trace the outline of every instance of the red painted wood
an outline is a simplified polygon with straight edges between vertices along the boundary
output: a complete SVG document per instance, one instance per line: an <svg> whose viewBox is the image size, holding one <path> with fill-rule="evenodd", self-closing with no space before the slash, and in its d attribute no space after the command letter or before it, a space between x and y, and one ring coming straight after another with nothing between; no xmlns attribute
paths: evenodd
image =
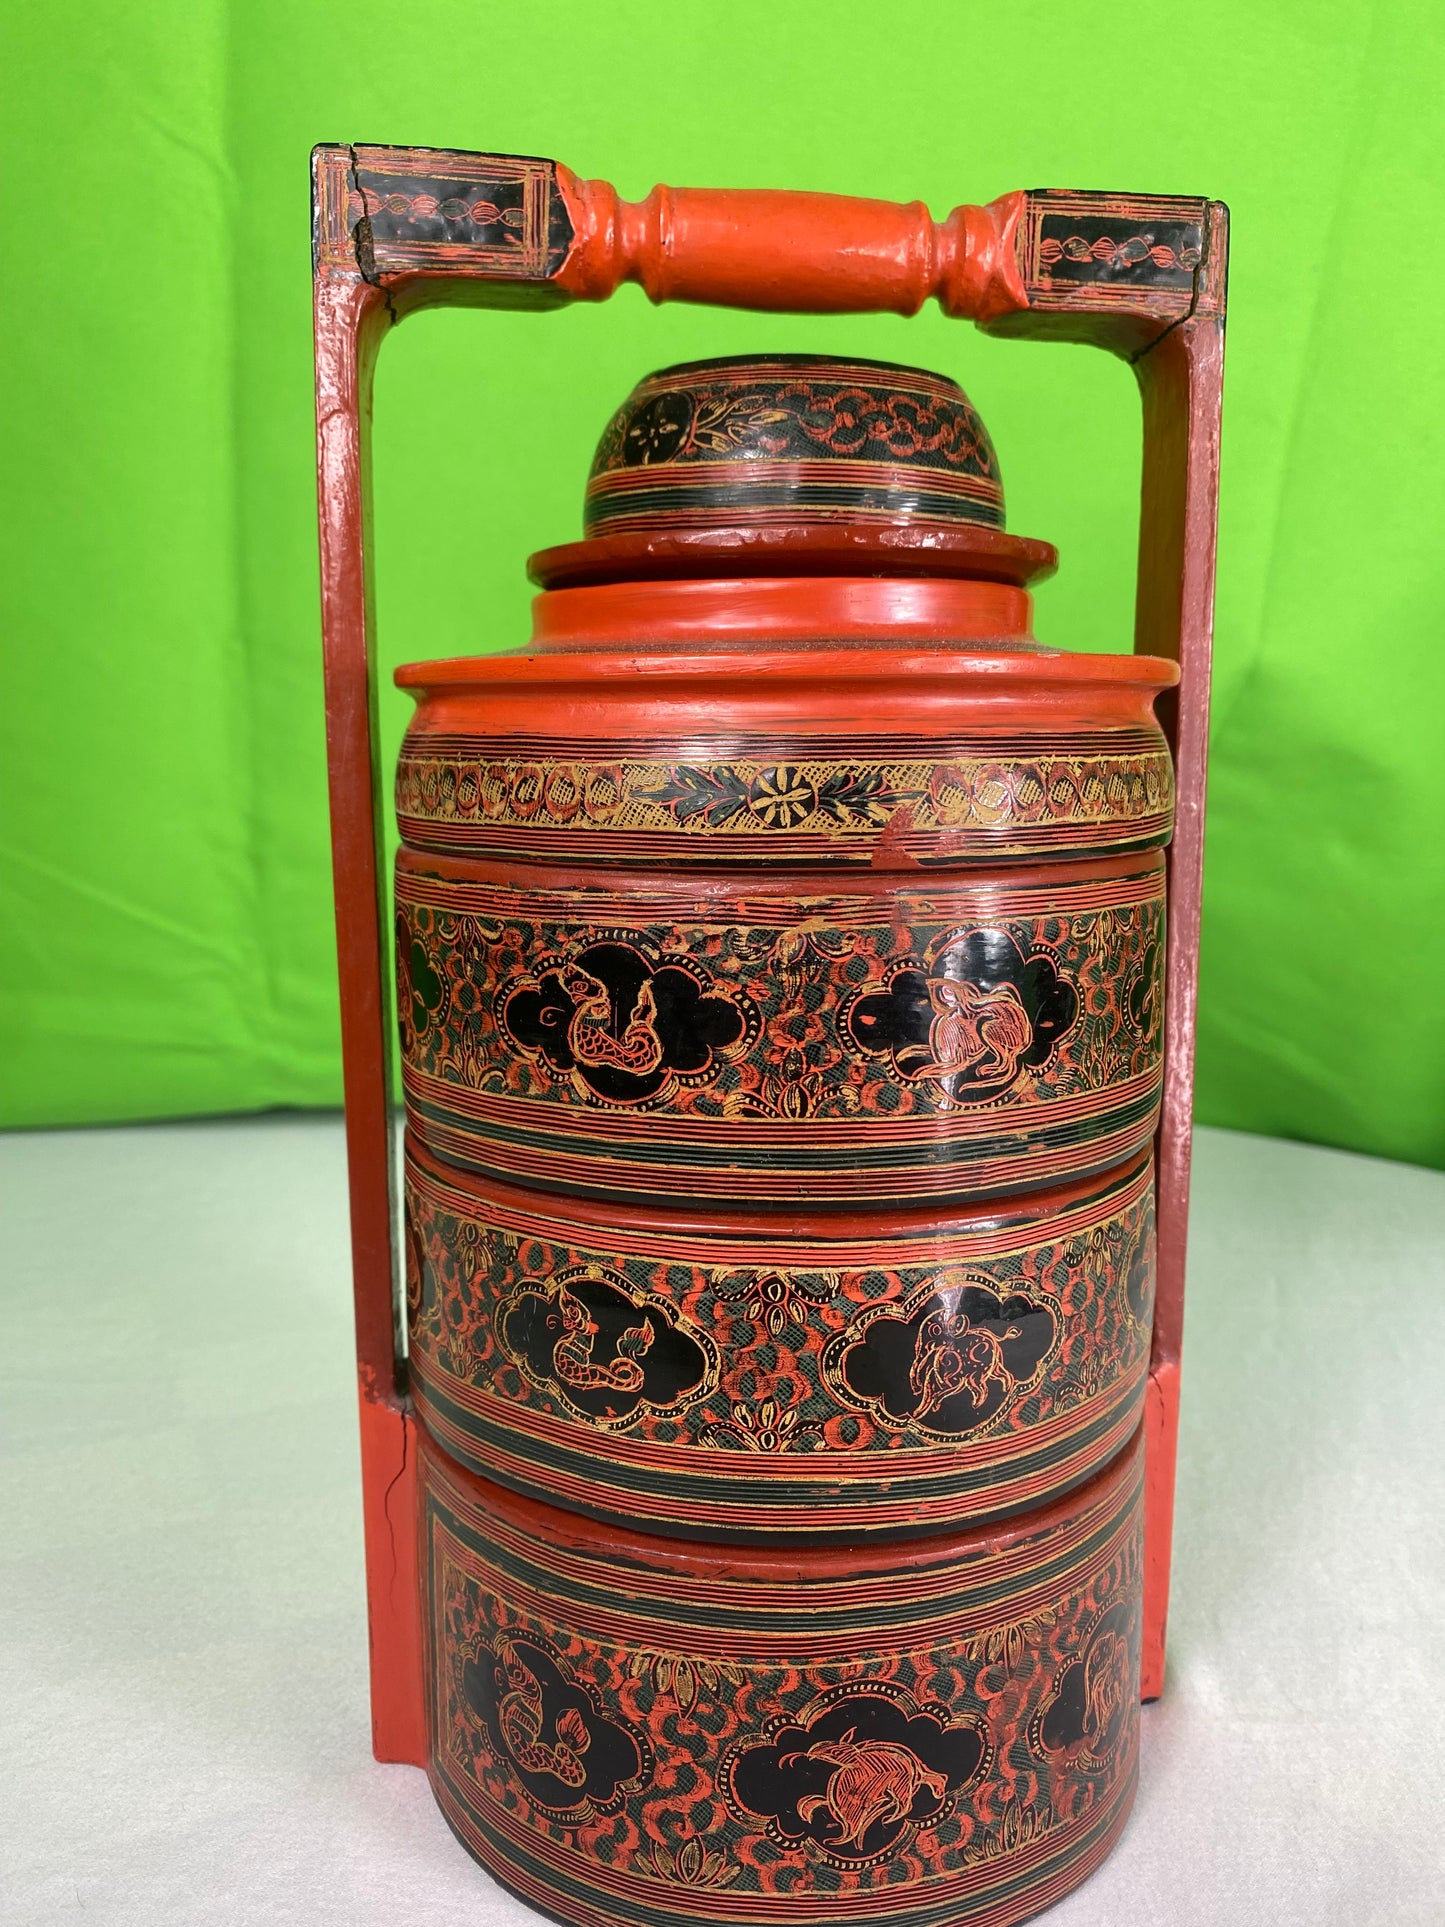
<svg viewBox="0 0 1445 1927"><path fill-rule="evenodd" d="M316 306L321 564L328 757L338 939L353 1246L359 1277L356 1305L359 1365L380 1396L394 1396L395 1321L389 1295L393 1269L387 1200L389 1196L387 1015L376 931L380 888L374 743L375 680L370 655L369 583L364 550L366 519L366 435L379 296L367 286L319 283Z"/></svg>
<svg viewBox="0 0 1445 1927"><path fill-rule="evenodd" d="M643 655L620 651L595 655L579 652L565 662L528 654L447 658L404 665L395 674L400 688L438 690L485 688L488 702L507 705L506 726L522 728L542 686L577 706L564 717L567 730L594 733L623 728L636 694L614 688L619 675L648 677L655 700L696 706L696 720L705 723L718 699L726 701L732 722L756 728L765 720L797 726L796 684L826 678L834 703L808 720L823 729L887 720L897 727L913 722L923 735L957 726L960 705L972 698L1005 730L1043 714L1050 725L1075 727L1151 721L1151 707L1176 680L1174 664L1166 659L1069 652L963 652L876 648L867 650L810 650L807 655L759 648L741 661L736 652ZM594 709L607 717L589 730L586 717ZM967 719L971 727L983 719L970 708ZM941 704L935 717L930 696Z"/></svg>
<svg viewBox="0 0 1445 1927"><path fill-rule="evenodd" d="M1177 1363L1181 1353L1203 858L1223 345L1223 321L1209 316L1177 328L1136 365L1145 404L1145 462L1136 648L1179 662L1181 678L1177 692L1160 700L1160 714L1174 751L1177 789L1175 835L1170 854L1170 933L1166 1003L1166 1086L1159 1144L1161 1275L1154 1341L1155 1364Z"/></svg>
<svg viewBox="0 0 1445 1927"><path fill-rule="evenodd" d="M1164 1687L1178 1430L1180 1371L1177 1361L1161 1361L1151 1366L1145 1409L1145 1540L1141 1696L1145 1701L1158 1698Z"/></svg>
<svg viewBox="0 0 1445 1927"><path fill-rule="evenodd" d="M1145 1697L1157 1697L1163 1685L1187 1252L1199 939L1200 935L1228 251L1228 210L1220 203L1198 203L1204 248L1186 307L1164 331L1125 300L1074 309L1034 294L1029 313L995 320L989 332L1088 341L1132 361L1143 402L1143 462L1135 644L1138 651L1179 663L1180 686L1162 696L1157 708L1176 763L1176 826L1170 853L1164 1093L1157 1141L1158 1274L1152 1372L1162 1403L1152 1440L1146 1513Z"/></svg>
<svg viewBox="0 0 1445 1927"><path fill-rule="evenodd" d="M1176 730L1180 829L1174 856L1165 1109L1159 1140L1160 1312L1155 1341L1155 1383L1177 1389L1188 1191L1189 1134L1227 239L1226 210L1206 201L1050 192L1015 195L932 222L924 209L826 196L658 189L637 207L547 161L424 149L324 146L313 155L319 488L328 733L359 1367L365 1421L375 1437L408 1435L396 1360L396 1287L392 1255L386 973L383 959L373 714L375 682L369 602L366 448L372 358L385 325L426 304L549 307L572 298L601 298L629 277L656 299L698 300L776 310L913 312L927 297L998 332L1093 343L1134 360L1144 399L1145 475L1138 600L1138 647L1180 662L1182 677ZM417 1617L391 1553L386 1493L405 1454L393 1446L364 1451L373 1695L381 1757L416 1758ZM1172 1417L1151 1459L1149 1643L1163 1651Z"/></svg>
<svg viewBox="0 0 1445 1927"><path fill-rule="evenodd" d="M706 633L719 649L736 638L747 647L762 637L781 648L794 641L868 640L885 633L900 643L1004 640L1028 636L1033 598L1025 590L993 582L854 576L813 576L602 584L543 592L533 601L533 643L542 648L662 647Z"/></svg>
<svg viewBox="0 0 1445 1927"><path fill-rule="evenodd" d="M841 523L832 524L766 524L597 536L537 552L528 561L528 577L542 589L560 589L611 581L663 580L672 577L713 577L854 575L885 572L890 576L965 577L974 581L1008 583L1023 587L1051 576L1057 568L1057 551L1051 544L978 526L924 522L879 526Z"/></svg>
<svg viewBox="0 0 1445 1927"><path fill-rule="evenodd" d="M817 313L890 311L911 316L933 295L949 315L981 319L1026 305L1013 239L1026 197L1012 193L986 208L959 207L942 223L934 223L926 207L817 193L657 188L641 203L625 203L607 182L583 181L559 167L559 180L578 238L557 280L569 293L584 299L604 299L626 280L637 281L654 302L673 300L767 311Z"/></svg>
<svg viewBox="0 0 1445 1927"><path fill-rule="evenodd" d="M392 1398L380 1398L364 1382L360 1389L360 1430L366 1579L368 1603L373 1752L378 1761L425 1765L426 1751L419 1584L417 1554L419 1427L415 1415Z"/></svg>
<svg viewBox="0 0 1445 1927"><path fill-rule="evenodd" d="M423 1763L425 1739L421 1718L419 1628L414 1549L414 1452L408 1449L413 1423L400 1401L397 1366L397 1303L391 1220L392 1161L388 992L380 942L380 875L369 569L367 448L371 369L384 309L381 295L361 281L317 280L315 312L317 369L318 481L328 764L340 985L370 1641L374 1751L379 1759Z"/></svg>
<svg viewBox="0 0 1445 1927"><path fill-rule="evenodd" d="M1160 712L1176 763L1176 831L1168 857L1169 894L1164 1085L1157 1149L1158 1275L1151 1376L1159 1390L1160 1418L1152 1427L1146 1504L1145 1697L1156 1697L1163 1689L1168 1608L1188 1235L1199 948L1201 920L1224 341L1223 276L1227 215L1219 206L1212 210L1213 311L1184 322L1135 363L1144 405L1144 462L1136 648L1179 662L1180 686L1161 699Z"/></svg>

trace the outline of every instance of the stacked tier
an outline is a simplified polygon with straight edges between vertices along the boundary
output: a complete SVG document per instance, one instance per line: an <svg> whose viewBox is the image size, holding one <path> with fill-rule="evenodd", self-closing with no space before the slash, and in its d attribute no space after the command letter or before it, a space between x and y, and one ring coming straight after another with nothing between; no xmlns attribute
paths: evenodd
<svg viewBox="0 0 1445 1927"><path fill-rule="evenodd" d="M401 671L419 704L398 771L397 953L408 1127L406 1235L412 1389L429 1439L422 1469L434 1785L462 1841L507 1884L565 1922L1013 1922L1055 1899L1103 1857L1128 1811L1138 1750L1139 1446L1154 1291L1152 1140L1159 1100L1169 759L1151 704L1175 672L1147 658L1055 655L1030 641L1027 585L1052 552L1004 535L996 463L981 423L955 385L917 371L786 359L673 369L644 383L605 434L588 494L592 539L538 558L537 652Z"/></svg>

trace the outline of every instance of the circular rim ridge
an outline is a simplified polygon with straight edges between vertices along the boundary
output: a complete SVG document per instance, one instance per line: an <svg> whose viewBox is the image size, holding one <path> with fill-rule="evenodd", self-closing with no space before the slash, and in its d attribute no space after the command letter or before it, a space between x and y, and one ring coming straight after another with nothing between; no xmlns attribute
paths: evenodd
<svg viewBox="0 0 1445 1927"><path fill-rule="evenodd" d="M703 1239L736 1240L740 1247L763 1237L775 1243L790 1235L805 1244L841 1243L875 1235L879 1243L985 1228L1042 1225L1082 1203L1105 1195L1132 1182L1153 1157L1152 1143L1105 1170L1017 1194L946 1204L939 1199L893 1207L877 1204L836 1211L812 1208L805 1202L762 1224L745 1200L735 1205L685 1200L662 1224L654 1207L566 1193L544 1197L511 1179L493 1176L451 1164L419 1135L407 1119L403 1154L432 1176L478 1198L539 1213L555 1211L559 1222L599 1231L614 1228Z"/></svg>
<svg viewBox="0 0 1445 1927"><path fill-rule="evenodd" d="M646 532L594 537L541 549L527 559L527 577L541 590L593 586L617 581L674 579L697 575L722 576L859 574L970 577L1025 587L1054 575L1059 555L1053 544L976 525L918 521L858 524L826 524L801 520L793 523L729 525L675 533Z"/></svg>
<svg viewBox="0 0 1445 1927"><path fill-rule="evenodd" d="M566 1549L613 1564L642 1566L658 1572L751 1585L840 1582L914 1572L972 1557L985 1559L1004 1556L1017 1546L1044 1536L1101 1503L1116 1507L1141 1473L1144 1427L1143 1421L1105 1464L1074 1487L1038 1507L998 1519L899 1540L802 1546L762 1536L739 1543L677 1539L566 1510L472 1471L459 1462L421 1425L423 1456L431 1456L476 1506L550 1547Z"/></svg>
<svg viewBox="0 0 1445 1927"><path fill-rule="evenodd" d="M914 683L933 678L947 686L971 678L981 682L1072 685L1082 683L1128 684L1151 689L1168 689L1179 681L1179 665L1156 656L1038 650L999 652L964 647L898 650L860 645L664 654L627 649L489 654L424 660L398 666L393 676L398 687L412 690L507 683L596 686L627 679L620 693L633 696L641 679L678 683L689 680L740 684L755 691L764 679L774 684L852 681L896 686L902 678Z"/></svg>
<svg viewBox="0 0 1445 1927"><path fill-rule="evenodd" d="M758 352L737 354L666 364L652 370L638 381L637 388L663 377L739 367L764 365L813 366L839 368L869 368L891 373L923 376L964 391L957 377L910 363L906 364L891 360L804 351L783 351L774 353Z"/></svg>

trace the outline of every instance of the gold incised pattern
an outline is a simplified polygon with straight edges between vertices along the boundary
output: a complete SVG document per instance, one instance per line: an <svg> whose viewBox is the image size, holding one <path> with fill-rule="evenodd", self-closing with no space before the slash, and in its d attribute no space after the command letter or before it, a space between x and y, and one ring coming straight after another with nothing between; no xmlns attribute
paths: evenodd
<svg viewBox="0 0 1445 1927"><path fill-rule="evenodd" d="M554 847L561 836L580 840L593 855L647 858L661 847L764 862L783 858L796 842L837 855L864 854L884 835L954 855L978 846L997 853L1142 848L1167 839L1172 821L1172 770L1161 740L1130 731L1117 742L1064 743L1018 755L1003 746L942 746L945 753L925 759L914 756L745 755L687 761L639 753L604 760L574 744L519 753L519 746L480 738L419 738L405 745L397 776L396 804L405 840L414 847L460 852Z"/></svg>

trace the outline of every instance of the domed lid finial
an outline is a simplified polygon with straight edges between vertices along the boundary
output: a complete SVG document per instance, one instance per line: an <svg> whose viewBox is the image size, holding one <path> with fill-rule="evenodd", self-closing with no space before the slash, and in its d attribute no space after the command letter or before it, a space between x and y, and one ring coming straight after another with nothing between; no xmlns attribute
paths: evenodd
<svg viewBox="0 0 1445 1927"><path fill-rule="evenodd" d="M938 374L888 363L812 355L742 356L682 364L653 373L640 382L604 431L589 475L584 520L588 537L787 523L922 523L1004 528L1004 504L995 451L981 419L958 383Z"/></svg>

